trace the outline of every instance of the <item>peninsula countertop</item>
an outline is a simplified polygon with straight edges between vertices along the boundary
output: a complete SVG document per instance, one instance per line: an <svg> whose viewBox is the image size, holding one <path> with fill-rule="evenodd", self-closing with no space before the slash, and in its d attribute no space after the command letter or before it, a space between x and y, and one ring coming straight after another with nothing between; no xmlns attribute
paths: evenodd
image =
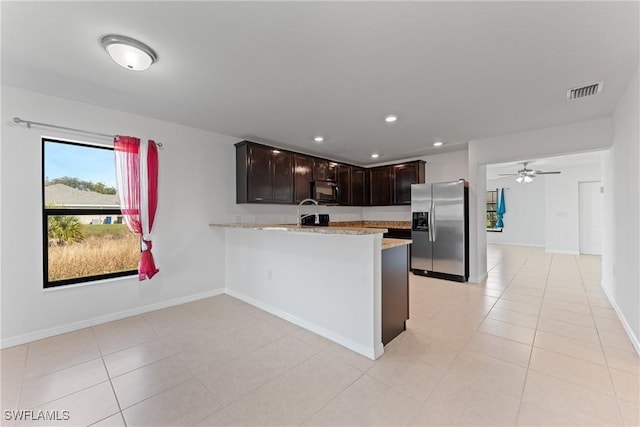
<svg viewBox="0 0 640 427"><path fill-rule="evenodd" d="M378 228L351 226L299 226L295 224L245 224L229 223L227 224L208 224L212 227L250 229L272 231L298 232L307 233L332 234L358 235L383 234L387 232L387 228Z"/></svg>

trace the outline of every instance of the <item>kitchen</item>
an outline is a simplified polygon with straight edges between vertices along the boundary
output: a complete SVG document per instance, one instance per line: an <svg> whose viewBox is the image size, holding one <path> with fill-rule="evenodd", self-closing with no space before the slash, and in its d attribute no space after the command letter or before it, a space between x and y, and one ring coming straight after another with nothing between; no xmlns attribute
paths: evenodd
<svg viewBox="0 0 640 427"><path fill-rule="evenodd" d="M487 250L484 217L485 165L583 151L610 150L609 183L627 183L615 192L604 192L611 205L626 208L612 211L606 234L613 237L603 258L616 264L603 266L603 277L633 329L638 313L634 290L637 246L633 216L638 184L634 146L634 87L626 85L637 76L632 37L623 32L632 13L619 13L598 3L575 14L554 3L540 6L524 5L525 11L500 9L498 4L485 5L488 10L458 3L449 13L406 13L399 25L384 26L394 13L385 13L384 6L360 32L352 30L359 14L348 4L340 15L316 6L312 20L302 12L269 11L268 5L238 5L239 10L211 14L207 21L215 36L191 39L212 41L205 51L223 55L232 68L197 66L165 36L144 37L143 33L160 34L149 28L131 34L150 12L141 4L132 5L126 14L114 6L81 4L57 10L55 4L23 5L3 3L3 37L23 40L23 47L3 44L2 131L2 348L206 298L223 298L227 276L225 230L208 227L210 223L295 224L296 205L237 205L236 200L235 142L246 140L366 167L410 160L426 160L425 182L468 180L470 197L470 255L470 283L482 282L487 275ZM53 131L19 126L10 121L14 116L109 134L119 132L163 141L159 208L154 248L161 273L151 281L139 284L134 278L43 292L40 252L41 230L41 136ZM114 31L106 22L121 22L122 31L150 43L159 52L159 61L146 73L113 75L112 64L97 42L98 34L79 40L52 29L52 20L62 28L103 28L103 32ZM410 221L410 207L404 206L341 206L324 208L333 221ZM512 93L550 71L540 65L560 60L553 46L583 58L574 62L571 55L551 69L564 70L553 85L543 80L529 92L555 98L559 106L528 110L534 100L513 105ZM330 27L334 37L320 75L317 60L286 40L296 38L284 29L299 29L301 38L307 22L327 23L314 29L326 37ZM606 78L604 92L581 104L564 104L564 90L599 78L611 68L619 73ZM453 137L440 148L431 145L444 135L424 134L424 128L439 129L441 124L462 129L472 123L479 129L474 135ZM153 9L160 15L150 28L172 28L175 17L189 12L158 4ZM290 46L272 61L288 61L291 72L266 73L275 63L269 60L273 46ZM325 131L324 123L349 125L343 136L328 135L324 146L312 138ZM529 31L502 38L491 30L524 20ZM248 129L250 116L259 124L266 111L273 111L272 128L258 140L259 128ZM168 99L175 100L180 92L197 104L167 112ZM508 43L510 38L530 47L519 66ZM421 105L424 99L440 99L438 106L419 115L404 112ZM371 44L356 42L343 49L348 34L371 34ZM434 320L428 333L446 339L444 324ZM575 39L566 35L567 22L550 24L550 17L568 19L576 32ZM238 100L210 113L207 106L220 99ZM27 30L34 27L48 29L50 44ZM322 94L309 95L310 82L327 83ZM428 31L417 42L393 45L395 32L403 41ZM356 78L326 80L340 69L349 71ZM71 140L86 139L71 132L56 132L54 136ZM260 23L277 21L277 15L292 18L276 28ZM251 85L255 68L265 71L264 80ZM326 99L345 93L336 110ZM597 29L572 21L586 15ZM276 128L292 130L290 140L277 135ZM385 114L398 113L397 123L384 123ZM308 129L299 129L303 117L314 117ZM594 53L608 52L618 60L604 60ZM454 23L476 29L474 38ZM394 86L401 81L415 82L410 89ZM546 33L536 31L538 20L545 21ZM405 70L396 80L391 78L392 69ZM432 354L453 349L442 343ZM75 74L63 64L81 64ZM240 61L242 52L251 52L251 60ZM71 47L53 55L55 45ZM229 115L232 110L243 112L238 120ZM452 282L453 287L436 289L442 292L461 288ZM517 413L502 424L515 424ZM144 91L147 111L139 105ZM606 24L616 22L620 35ZM189 85L199 77L205 82L200 85ZM235 40L245 30L247 41ZM618 36L598 37L600 31ZM425 93L418 88L431 81ZM263 97L268 88L275 98ZM205 13L194 13L192 23ZM305 46L318 45L314 37ZM380 150L377 161L369 156ZM360 138L355 130L367 130ZM52 66L51 75L42 67Z"/></svg>

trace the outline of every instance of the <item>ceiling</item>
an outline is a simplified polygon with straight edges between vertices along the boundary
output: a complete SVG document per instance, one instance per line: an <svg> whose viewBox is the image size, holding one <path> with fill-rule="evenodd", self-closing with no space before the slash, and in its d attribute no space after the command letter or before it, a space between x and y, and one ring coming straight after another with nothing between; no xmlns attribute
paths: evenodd
<svg viewBox="0 0 640 427"><path fill-rule="evenodd" d="M363 165L378 162L461 149L472 139L584 120L609 115L637 66L639 54L638 2L162 2L2 2L2 83L229 135ZM98 43L101 36L111 33L128 35L152 46L160 60L145 72L129 72L112 62ZM566 89L604 80L603 93L580 101L566 101ZM400 119L389 125L382 119L393 112ZM322 145L312 142L317 134L328 138ZM431 145L438 139L446 143L438 149ZM380 159L370 159L372 152L380 152Z"/></svg>
<svg viewBox="0 0 640 427"><path fill-rule="evenodd" d="M512 174L523 168L523 162L528 162L527 168L531 169L545 171L565 171L568 169L577 167L600 166L602 159L602 151L596 151L569 155L532 159L524 159L520 161L497 164L487 165L486 171L487 179L494 179L501 178L499 174Z"/></svg>

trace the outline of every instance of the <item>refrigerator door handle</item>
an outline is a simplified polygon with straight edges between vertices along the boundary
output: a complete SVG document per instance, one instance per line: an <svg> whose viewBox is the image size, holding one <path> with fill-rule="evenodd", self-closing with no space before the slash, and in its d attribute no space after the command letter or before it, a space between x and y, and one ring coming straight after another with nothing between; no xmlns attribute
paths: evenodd
<svg viewBox="0 0 640 427"><path fill-rule="evenodd" d="M435 223L436 222L435 217L435 203L433 200L431 203L431 211L430 218L431 222L430 229L431 237L431 241L435 241L436 240L436 236Z"/></svg>

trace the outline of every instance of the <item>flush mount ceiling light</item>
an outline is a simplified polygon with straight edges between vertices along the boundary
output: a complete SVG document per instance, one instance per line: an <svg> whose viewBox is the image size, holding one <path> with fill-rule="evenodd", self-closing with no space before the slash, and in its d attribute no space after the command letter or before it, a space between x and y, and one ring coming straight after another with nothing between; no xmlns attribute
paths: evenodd
<svg viewBox="0 0 640 427"><path fill-rule="evenodd" d="M325 140L323 136L316 136L315 138L314 136L314 141L317 143L321 143Z"/></svg>
<svg viewBox="0 0 640 427"><path fill-rule="evenodd" d="M437 141L433 143L433 146L438 147L442 146L443 144L443 142L439 141Z"/></svg>
<svg viewBox="0 0 640 427"><path fill-rule="evenodd" d="M398 118L396 115L389 115L385 117L385 122L390 123L396 122Z"/></svg>
<svg viewBox="0 0 640 427"><path fill-rule="evenodd" d="M379 154L375 153L371 154L371 157L374 158L378 158L379 156Z"/></svg>
<svg viewBox="0 0 640 427"><path fill-rule="evenodd" d="M148 69L151 65L157 61L157 55L151 48L143 43L129 37L117 35L106 35L101 40L102 45L112 59L119 65L129 70L136 71L142 71Z"/></svg>

